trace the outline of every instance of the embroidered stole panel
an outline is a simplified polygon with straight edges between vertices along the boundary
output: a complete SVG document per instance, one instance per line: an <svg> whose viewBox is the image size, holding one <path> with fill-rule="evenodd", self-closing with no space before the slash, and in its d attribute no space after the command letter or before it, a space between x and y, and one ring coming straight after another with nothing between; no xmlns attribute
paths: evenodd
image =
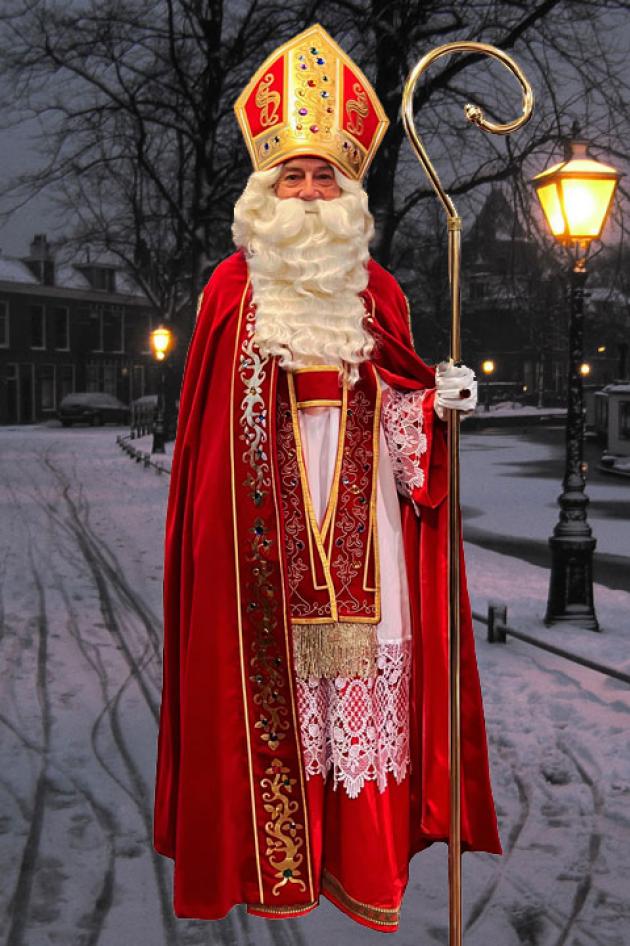
<svg viewBox="0 0 630 946"><path fill-rule="evenodd" d="M376 507L380 411L380 389L373 364L364 362L360 367L360 379L353 388L338 380L338 368L329 366L311 366L292 372L279 371L277 394L277 444L281 499L285 528L289 600L297 672L299 677L374 676L376 669L376 625L380 620L380 588ZM339 432L333 479L323 520L319 525L311 497L298 416L301 407L336 404L340 409Z"/></svg>
<svg viewBox="0 0 630 946"><path fill-rule="evenodd" d="M307 904L315 901L305 787L292 668L291 640L283 583L283 544L279 526L280 515L275 457L275 386L277 378L277 360L262 357L254 342L255 308L247 302L248 290L246 286L241 305L232 370L231 431L232 508L235 544L235 569L238 593L239 641L243 703L245 717L255 853L257 897L250 898L281 913L283 904Z"/></svg>

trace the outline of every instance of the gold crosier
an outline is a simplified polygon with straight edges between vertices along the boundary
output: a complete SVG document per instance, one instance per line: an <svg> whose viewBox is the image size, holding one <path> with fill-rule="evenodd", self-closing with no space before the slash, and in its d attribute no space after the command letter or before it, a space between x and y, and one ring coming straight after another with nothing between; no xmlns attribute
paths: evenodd
<svg viewBox="0 0 630 946"><path fill-rule="evenodd" d="M460 649L459 554L461 529L459 518L460 485L459 448L459 413L455 410L447 410L449 466L448 541L448 569L449 734L450 813L448 863L449 901L449 946L462 946L461 904L461 792ZM486 120L480 106L467 104L464 110L467 119L490 133L506 135L519 128L529 120L533 110L534 98L530 84L519 67L506 53L488 44L464 41L445 44L426 54L416 65L407 77L402 98L402 114L404 127L417 156L447 214L449 279L451 294L451 337L450 364L461 364L460 310L461 230L462 222L450 197L446 194L415 128L413 102L416 85L423 72L441 56L462 52L470 52L489 56L503 63L517 79L522 89L522 115L510 123L498 124Z"/></svg>

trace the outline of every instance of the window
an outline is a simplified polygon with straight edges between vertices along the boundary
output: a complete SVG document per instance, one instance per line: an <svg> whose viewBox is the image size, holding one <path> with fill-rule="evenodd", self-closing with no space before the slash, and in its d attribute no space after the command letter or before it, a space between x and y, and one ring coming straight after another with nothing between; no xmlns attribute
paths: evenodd
<svg viewBox="0 0 630 946"><path fill-rule="evenodd" d="M132 387L132 399L145 395L145 366L141 364L134 364L132 367L132 377L131 381Z"/></svg>
<svg viewBox="0 0 630 946"><path fill-rule="evenodd" d="M621 401L619 404L619 435L620 439L630 439L630 401Z"/></svg>
<svg viewBox="0 0 630 946"><path fill-rule="evenodd" d="M43 411L48 410L52 410L56 407L55 398L55 366L51 364L49 365L42 365L38 367L40 391L40 409Z"/></svg>
<svg viewBox="0 0 630 946"><path fill-rule="evenodd" d="M74 374L75 370L74 365L70 364L71 365L62 365L58 366L60 392L59 390L60 399L68 394L74 392L75 388L75 378Z"/></svg>
<svg viewBox="0 0 630 946"><path fill-rule="evenodd" d="M53 347L58 350L69 350L70 346L69 341L69 312L67 307L55 306L52 311Z"/></svg>
<svg viewBox="0 0 630 946"><path fill-rule="evenodd" d="M0 348L9 348L9 320L8 303L5 301L0 301Z"/></svg>
<svg viewBox="0 0 630 946"><path fill-rule="evenodd" d="M103 267L93 266L91 275L92 277L91 281L94 289L111 293L115 292L115 270Z"/></svg>
<svg viewBox="0 0 630 946"><path fill-rule="evenodd" d="M124 311L122 306L113 306L105 309L103 315L103 346L105 351L120 353L124 352Z"/></svg>
<svg viewBox="0 0 630 946"><path fill-rule="evenodd" d="M105 392L112 395L117 396L117 389L118 367L116 364L97 364L93 363L86 366L86 377L87 391L92 392Z"/></svg>
<svg viewBox="0 0 630 946"><path fill-rule="evenodd" d="M117 395L116 385L117 377L117 366L115 365L107 364L103 366L103 385L102 390L115 396Z"/></svg>
<svg viewBox="0 0 630 946"><path fill-rule="evenodd" d="M90 312L89 319L90 331L89 329L90 341L90 351L103 351L103 316L102 307L96 305Z"/></svg>
<svg viewBox="0 0 630 946"><path fill-rule="evenodd" d="M31 348L36 349L43 349L46 347L45 334L45 325L44 306L35 304L29 306L29 310L31 330Z"/></svg>
<svg viewBox="0 0 630 946"><path fill-rule="evenodd" d="M99 378L99 366L96 364L88 364L86 367L86 388L88 392L100 391Z"/></svg>

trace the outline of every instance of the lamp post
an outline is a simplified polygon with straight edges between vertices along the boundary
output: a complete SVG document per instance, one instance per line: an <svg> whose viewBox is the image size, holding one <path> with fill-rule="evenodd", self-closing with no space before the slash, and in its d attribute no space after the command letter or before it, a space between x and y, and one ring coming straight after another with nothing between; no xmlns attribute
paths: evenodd
<svg viewBox="0 0 630 946"><path fill-rule="evenodd" d="M152 453L165 454L166 403L165 396L165 377L167 357L173 346L173 332L168 328L162 325L150 332L150 344L153 355L160 368L157 401L157 409L155 414L153 430L153 442Z"/></svg>
<svg viewBox="0 0 630 946"><path fill-rule="evenodd" d="M549 541L552 559L549 591L545 623L571 622L592 630L599 630L593 602L593 553L596 543L587 520L588 497L585 492L583 449L585 425L582 380L591 367L583 362L583 323L587 252L592 240L599 239L610 210L620 175L616 170L593 159L583 141L567 142L564 160L534 177L533 182L552 235L571 250L568 396L566 431L566 453L563 490L557 501L560 507L559 520Z"/></svg>
<svg viewBox="0 0 630 946"><path fill-rule="evenodd" d="M489 413L490 407L490 377L495 369L495 363L492 359L487 359L482 362L482 371L486 377L486 381L484 386L485 390L484 398L485 400L485 411Z"/></svg>

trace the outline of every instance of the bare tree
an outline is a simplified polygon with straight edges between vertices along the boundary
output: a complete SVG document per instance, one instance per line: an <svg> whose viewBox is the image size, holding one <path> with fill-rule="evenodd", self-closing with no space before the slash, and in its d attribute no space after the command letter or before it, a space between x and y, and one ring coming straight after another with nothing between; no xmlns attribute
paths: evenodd
<svg viewBox="0 0 630 946"><path fill-rule="evenodd" d="M227 252L234 200L248 171L248 158L233 117L232 104L259 62L279 41L307 25L299 16L289 15L284 6L264 0L230 4L215 0L50 0L13 0L0 19L1 67L9 93L2 105L10 123L34 117L42 121L44 163L36 172L26 172L7 185L16 206L42 189L55 194L66 215L69 237L78 246L89 244L115 254L134 275L153 304L168 318L176 318L182 306L190 313L203 273Z"/></svg>
<svg viewBox="0 0 630 946"><path fill-rule="evenodd" d="M485 195L484 186L509 181L526 231L537 232L526 181L554 151L576 116L598 153L623 159L630 121L624 35L630 2L611 0L458 0L445 6L433 0L343 0L281 4L269 0L92 0L6 0L0 20L0 66L11 94L1 103L8 122L34 116L44 123L46 161L41 169L7 185L18 202L40 188L55 192L65 208L75 241L94 244L116 254L133 272L151 300L168 318L195 297L206 272L229 248L233 204L248 171L248 161L231 108L238 94L269 50L318 19L369 73L392 124L370 170L368 188L378 227L374 255L395 269L413 243L433 241L442 221L426 209L433 196L405 142L399 112L403 80L421 54L440 43L466 38L490 42L514 54L533 82L538 100L533 121L514 136L498 139L466 124L460 107L472 98L494 119L509 119L519 111L518 88L502 66L469 54L438 61L427 74L416 99L419 127L446 187L462 207L468 224Z"/></svg>
<svg viewBox="0 0 630 946"><path fill-rule="evenodd" d="M419 85L415 102L418 127L448 192L467 209L477 208L489 185L508 180L517 190L521 214L531 229L537 225L531 214L532 198L526 180L544 166L544 156L561 153L560 143L577 117L595 152L626 163L630 121L630 91L626 49L630 30L628 1L610 0L460 0L447 4L428 0L336 0L320 5L322 23L336 35L343 38L356 59L365 66L392 124L371 167L368 183L372 208L379 224L375 255L387 266L394 257L396 239L406 240L411 218L433 194L406 143L399 112L404 80L421 55L436 46L450 41L474 40L493 44L514 55L534 86L537 102L532 122L507 139L489 135L466 123L462 106L473 99L494 121L509 120L521 112L518 86L502 65L473 54L461 54L436 61Z"/></svg>

